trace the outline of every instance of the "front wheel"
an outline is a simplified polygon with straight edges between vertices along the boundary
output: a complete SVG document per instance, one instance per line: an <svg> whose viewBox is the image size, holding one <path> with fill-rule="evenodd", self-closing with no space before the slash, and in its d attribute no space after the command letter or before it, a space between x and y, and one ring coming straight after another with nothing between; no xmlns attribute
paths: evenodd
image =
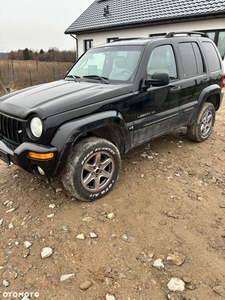
<svg viewBox="0 0 225 300"><path fill-rule="evenodd" d="M215 110L214 105L208 102L205 102L197 118L193 124L187 127L187 134L190 139L197 142L202 142L206 140L210 135L212 131L215 120Z"/></svg>
<svg viewBox="0 0 225 300"><path fill-rule="evenodd" d="M104 139L94 137L90 137L79 142L74 148L67 163L62 179L64 185L68 192L78 200L89 201L96 200L106 195L112 188L117 181L120 167L120 154L116 146L110 142Z"/></svg>

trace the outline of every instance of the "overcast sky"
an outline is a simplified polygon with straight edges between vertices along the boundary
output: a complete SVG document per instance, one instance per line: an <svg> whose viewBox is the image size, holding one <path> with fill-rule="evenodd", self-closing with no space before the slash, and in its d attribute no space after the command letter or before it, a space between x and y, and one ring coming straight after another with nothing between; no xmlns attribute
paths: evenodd
<svg viewBox="0 0 225 300"><path fill-rule="evenodd" d="M9 52L12 50L18 50L27 48L36 51L42 49L46 51L53 47L57 47L60 51L65 50L75 50L75 40L69 35L65 35L64 32L90 5L95 0L40 0L36 1L32 0L0 0L0 52Z"/></svg>

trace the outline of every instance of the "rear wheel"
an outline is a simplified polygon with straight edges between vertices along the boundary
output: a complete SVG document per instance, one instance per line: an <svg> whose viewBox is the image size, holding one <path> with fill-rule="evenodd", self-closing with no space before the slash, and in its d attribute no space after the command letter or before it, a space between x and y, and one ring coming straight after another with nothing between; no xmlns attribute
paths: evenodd
<svg viewBox="0 0 225 300"><path fill-rule="evenodd" d="M110 142L104 139L93 137L81 141L75 146L69 159L64 173L62 179L63 184L70 194L79 200L88 201L92 201L101 198L109 192L117 181L120 167L120 154L116 146Z"/></svg>
<svg viewBox="0 0 225 300"><path fill-rule="evenodd" d="M215 120L215 110L214 105L208 102L205 102L197 118L193 124L187 127L187 134L190 139L197 142L202 142L206 140L210 135L212 131Z"/></svg>

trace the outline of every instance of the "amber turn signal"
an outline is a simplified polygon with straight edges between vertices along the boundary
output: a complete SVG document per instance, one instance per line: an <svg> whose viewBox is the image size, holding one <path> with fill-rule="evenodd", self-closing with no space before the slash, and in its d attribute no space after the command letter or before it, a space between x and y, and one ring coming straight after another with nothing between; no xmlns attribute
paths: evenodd
<svg viewBox="0 0 225 300"><path fill-rule="evenodd" d="M50 159L54 157L54 153L50 152L51 153L38 153L29 151L28 154L29 157L34 159L45 160Z"/></svg>

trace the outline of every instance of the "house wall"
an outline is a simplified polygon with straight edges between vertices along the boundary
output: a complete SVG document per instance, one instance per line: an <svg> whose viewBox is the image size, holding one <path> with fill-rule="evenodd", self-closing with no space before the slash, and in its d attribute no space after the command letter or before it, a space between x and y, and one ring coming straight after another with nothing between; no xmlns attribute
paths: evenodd
<svg viewBox="0 0 225 300"><path fill-rule="evenodd" d="M148 37L150 34L165 33L173 31L197 31L206 30L221 29L225 29L225 18L217 18L219 19L199 20L201 21L184 22L158 25L141 27L125 29L115 30L109 30L102 32L98 32L83 34L77 34L78 44L78 58L84 51L84 40L88 40L93 39L93 43L92 46L94 46L106 43L108 38L114 38L116 37L121 38L144 37Z"/></svg>

